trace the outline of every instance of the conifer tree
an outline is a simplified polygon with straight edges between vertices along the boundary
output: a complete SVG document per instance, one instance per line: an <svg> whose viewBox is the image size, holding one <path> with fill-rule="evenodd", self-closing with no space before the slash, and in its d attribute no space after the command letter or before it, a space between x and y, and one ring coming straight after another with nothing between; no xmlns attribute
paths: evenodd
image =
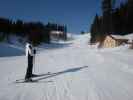
<svg viewBox="0 0 133 100"><path fill-rule="evenodd" d="M102 24L102 29L104 34L108 34L112 32L112 22L111 24L112 20L112 11L113 3L112 2L114 1L110 0L102 0L102 13L103 17Z"/></svg>

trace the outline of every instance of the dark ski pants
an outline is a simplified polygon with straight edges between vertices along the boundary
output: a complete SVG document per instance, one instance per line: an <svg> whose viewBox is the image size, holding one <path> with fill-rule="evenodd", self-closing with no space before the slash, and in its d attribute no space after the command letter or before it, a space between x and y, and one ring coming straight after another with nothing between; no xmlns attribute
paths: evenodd
<svg viewBox="0 0 133 100"><path fill-rule="evenodd" d="M33 64L33 56L28 55L28 64L27 71L25 77L25 79L30 79L32 76Z"/></svg>

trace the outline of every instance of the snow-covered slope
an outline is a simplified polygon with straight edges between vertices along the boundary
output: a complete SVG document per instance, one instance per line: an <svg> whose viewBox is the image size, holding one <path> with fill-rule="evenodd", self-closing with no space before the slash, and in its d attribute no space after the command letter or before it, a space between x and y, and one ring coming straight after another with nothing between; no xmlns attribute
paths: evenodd
<svg viewBox="0 0 133 100"><path fill-rule="evenodd" d="M5 43L0 43L0 57L6 57L15 56L19 56L24 55L25 51L24 53L24 48L22 48L22 47L11 44Z"/></svg>
<svg viewBox="0 0 133 100"><path fill-rule="evenodd" d="M60 46L60 48L49 50L49 47L45 48L39 52L36 56L36 60L34 68L34 73L40 75L40 77L33 78L38 82L30 83L15 83L15 80L18 79L24 78L25 72L27 66L26 64L26 60L25 56L9 57L0 58L0 100L133 100L133 85L132 87L133 81L133 61L132 63L133 55L133 51L125 48L126 49L98 50L93 48L88 45L89 35L78 35L80 36L75 36L75 40L70 41L70 43L66 43L68 46ZM50 72L50 75L45 73ZM55 48L58 45L56 44Z"/></svg>
<svg viewBox="0 0 133 100"><path fill-rule="evenodd" d="M25 54L25 47L24 49L25 46L24 45L26 40L24 38L14 35L10 35L8 38L8 40L6 40L0 43L0 57L9 57L16 56L20 56Z"/></svg>

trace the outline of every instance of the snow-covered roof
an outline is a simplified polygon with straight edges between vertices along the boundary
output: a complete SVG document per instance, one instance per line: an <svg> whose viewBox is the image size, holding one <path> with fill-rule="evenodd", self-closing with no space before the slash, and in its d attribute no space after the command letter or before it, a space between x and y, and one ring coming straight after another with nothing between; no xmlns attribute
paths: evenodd
<svg viewBox="0 0 133 100"><path fill-rule="evenodd" d="M49 33L54 34L63 34L63 32L61 31L52 31Z"/></svg>
<svg viewBox="0 0 133 100"><path fill-rule="evenodd" d="M133 40L133 32L132 34L124 35L111 35L113 38L118 39L124 39L129 40Z"/></svg>
<svg viewBox="0 0 133 100"><path fill-rule="evenodd" d="M118 39L126 39L124 36L120 35L111 35L113 38Z"/></svg>
<svg viewBox="0 0 133 100"><path fill-rule="evenodd" d="M125 35L125 38L132 39L133 41L133 33L131 34Z"/></svg>

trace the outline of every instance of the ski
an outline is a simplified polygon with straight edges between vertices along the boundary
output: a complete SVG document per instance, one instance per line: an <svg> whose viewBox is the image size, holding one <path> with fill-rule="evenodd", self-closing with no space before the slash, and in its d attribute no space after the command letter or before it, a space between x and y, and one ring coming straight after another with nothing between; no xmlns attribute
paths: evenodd
<svg viewBox="0 0 133 100"><path fill-rule="evenodd" d="M36 80L33 79L38 77L43 77L44 76L52 75L52 73L51 72L48 72L44 74L41 74L41 75L36 75L32 77L32 81L31 82L36 82ZM15 83L26 83L26 80L24 78L23 79L18 79L15 81ZM30 81L29 81L30 82Z"/></svg>
<svg viewBox="0 0 133 100"><path fill-rule="evenodd" d="M24 80L20 80L15 82L16 83L35 83L39 81L36 80L29 80L31 81Z"/></svg>

